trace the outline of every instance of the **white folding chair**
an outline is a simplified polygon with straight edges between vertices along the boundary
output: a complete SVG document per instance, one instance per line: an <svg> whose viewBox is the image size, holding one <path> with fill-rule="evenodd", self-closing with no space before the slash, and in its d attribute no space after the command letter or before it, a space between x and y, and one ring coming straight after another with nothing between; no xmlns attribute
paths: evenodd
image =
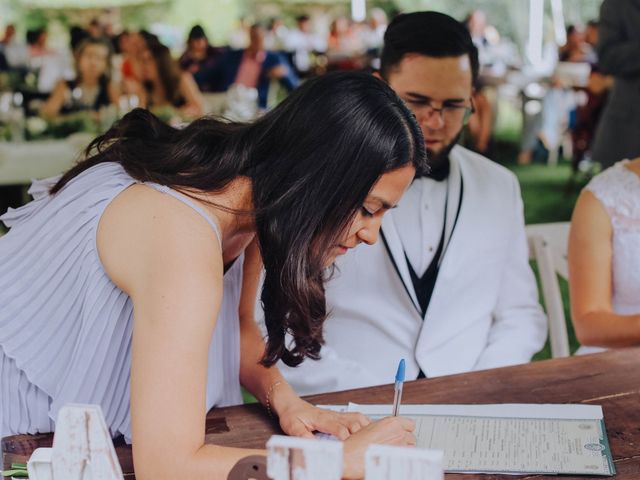
<svg viewBox="0 0 640 480"><path fill-rule="evenodd" d="M535 260L538 266L542 288L542 294L548 319L551 350L553 358L570 356L569 343L562 299L557 276L568 279L568 266L567 257L569 226L569 222L526 225L526 230L529 246L529 258Z"/></svg>

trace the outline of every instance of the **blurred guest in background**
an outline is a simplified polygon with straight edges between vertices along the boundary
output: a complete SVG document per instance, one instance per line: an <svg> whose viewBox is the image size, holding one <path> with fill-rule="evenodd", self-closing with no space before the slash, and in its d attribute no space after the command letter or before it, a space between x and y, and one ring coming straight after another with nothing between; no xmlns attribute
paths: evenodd
<svg viewBox="0 0 640 480"><path fill-rule="evenodd" d="M122 88L125 93L139 93L142 87L142 55L146 48L145 40L139 32L130 32L125 30L118 36L117 40L118 50L122 56L120 65L122 82Z"/></svg>
<svg viewBox="0 0 640 480"><path fill-rule="evenodd" d="M313 32L310 17L307 15L301 15L296 18L296 28L290 30L287 35L285 43L285 49L292 54L293 60L293 64L300 75L305 76L311 73L312 65L312 59L311 57L314 52L325 52L327 48L327 43L323 38Z"/></svg>
<svg viewBox="0 0 640 480"><path fill-rule="evenodd" d="M89 23L87 28L87 32L91 38L104 40L105 41L109 40L106 34L103 26L97 18L93 18Z"/></svg>
<svg viewBox="0 0 640 480"><path fill-rule="evenodd" d="M76 79L67 81L61 79L56 85L53 91L41 110L42 115L49 118L62 114L70 113L81 110L92 110L97 111L106 106L117 104L119 93L117 87L110 81L111 65L111 52L110 45L101 39L87 38L80 43L75 51L76 69Z"/></svg>
<svg viewBox="0 0 640 480"><path fill-rule="evenodd" d="M28 50L30 58L39 57L52 54L54 52L47 47L47 32L45 28L39 28L27 31L26 40L27 40Z"/></svg>
<svg viewBox="0 0 640 480"><path fill-rule="evenodd" d="M181 70L177 61L173 59L168 48L155 40L151 40L151 42L143 52L141 58L142 91L137 94L140 99L140 106L152 109L169 106L178 109L182 115L192 118L200 117L203 113L203 98L191 73Z"/></svg>
<svg viewBox="0 0 640 480"><path fill-rule="evenodd" d="M490 62L487 50L489 46L489 42L486 36L487 20L485 12L481 10L473 10L468 14L463 23L465 24L478 51L479 62L481 66Z"/></svg>
<svg viewBox="0 0 640 480"><path fill-rule="evenodd" d="M285 50L285 45L289 31L280 17L272 17L269 21L267 29L265 33L264 44L266 49L272 51L281 51Z"/></svg>
<svg viewBox="0 0 640 480"><path fill-rule="evenodd" d="M363 56L365 49L364 43L361 37L355 32L349 19L343 16L339 16L331 23L328 38L328 49L327 54L330 65L333 69L342 70L347 70L360 69L365 67L365 60Z"/></svg>
<svg viewBox="0 0 640 480"><path fill-rule="evenodd" d="M228 42L229 46L233 49L242 49L246 48L249 44L249 36L250 24L246 17L240 17L238 21L237 27L230 33Z"/></svg>
<svg viewBox="0 0 640 480"><path fill-rule="evenodd" d="M589 76L587 86L585 90L586 96L586 102L578 106L576 110L575 123L571 129L572 147L572 167L574 171L578 171L583 160L587 160L587 165L591 164L593 159L590 152L597 127L606 103L610 89L613 84L613 78L602 73L596 65L593 65Z"/></svg>
<svg viewBox="0 0 640 480"><path fill-rule="evenodd" d="M594 177L580 195L573 214L569 242L569 279L572 317L578 339L583 346L616 347L640 345L640 159L621 161ZM581 348L581 352L587 353L595 349Z"/></svg>
<svg viewBox="0 0 640 480"><path fill-rule="evenodd" d="M187 43L187 49L182 55L179 60L180 67L193 75L203 68L209 68L213 67L224 53L224 49L212 47L209 43L208 38L203 28L199 25L194 25L189 33ZM197 83L201 92L211 92L220 91L221 86L204 82Z"/></svg>
<svg viewBox="0 0 640 480"><path fill-rule="evenodd" d="M575 122L571 130L572 144L572 167L575 172L582 168L581 162L585 161L584 165L588 167L593 162L590 152L597 127L611 88L613 84L613 77L603 74L598 66L596 48L599 35L598 21L590 20L585 31L585 39L589 47L587 59L591 66L587 85L584 89L586 96L586 101L578 105L576 109Z"/></svg>
<svg viewBox="0 0 640 480"><path fill-rule="evenodd" d="M26 44L19 42L16 37L16 32L15 25L10 24L6 26L4 36L0 43L0 47L6 58L9 67L13 69L18 68L23 68L27 67L29 56L28 50Z"/></svg>
<svg viewBox="0 0 640 480"><path fill-rule="evenodd" d="M348 56L362 53L364 46L361 39L356 35L348 18L341 16L335 19L331 24L328 39L328 47L332 55L343 55Z"/></svg>
<svg viewBox="0 0 640 480"><path fill-rule="evenodd" d="M88 31L81 27L77 25L70 26L69 32L70 40L69 44L72 52L76 52L77 49L81 42L90 37Z"/></svg>
<svg viewBox="0 0 640 480"><path fill-rule="evenodd" d="M585 31L585 42L588 46L587 61L592 65L597 63L597 45L599 37L599 24L598 20L593 19L588 22Z"/></svg>
<svg viewBox="0 0 640 480"><path fill-rule="evenodd" d="M4 72L9 70L10 68L5 55L3 51L1 49L0 51L0 72Z"/></svg>
<svg viewBox="0 0 640 480"><path fill-rule="evenodd" d="M566 43L559 50L559 60L567 62L587 62L589 57L589 45L586 43L584 31L580 27L573 25L569 25L566 30Z"/></svg>
<svg viewBox="0 0 640 480"><path fill-rule="evenodd" d="M74 77L74 70L72 56L66 53L62 54L48 47L47 42L48 37L47 31L44 27L27 31L27 39L29 60L28 61L28 69L37 74L37 88L39 92L48 93L52 92L57 83L61 79L70 79Z"/></svg>
<svg viewBox="0 0 640 480"><path fill-rule="evenodd" d="M364 44L365 49L368 51L377 51L382 47L384 35L387 27L387 16L383 9L377 8L372 8L369 13L368 22L363 28L360 34Z"/></svg>
<svg viewBox="0 0 640 480"><path fill-rule="evenodd" d="M634 158L640 155L640 80L640 28L640 2L628 0L615 1L605 0L601 7L599 27L599 38L597 47L598 65L601 73L614 76L614 82L594 139L593 158L605 167L609 166L623 158Z"/></svg>
<svg viewBox="0 0 640 480"><path fill-rule="evenodd" d="M244 50L229 50L213 68L203 69L196 74L197 82L207 82L220 80L225 90L235 83L251 88L256 88L258 92L258 106L266 109L269 85L272 80L278 80L288 91L298 87L299 80L292 67L281 54L264 49L264 28L257 23L250 28L250 45Z"/></svg>

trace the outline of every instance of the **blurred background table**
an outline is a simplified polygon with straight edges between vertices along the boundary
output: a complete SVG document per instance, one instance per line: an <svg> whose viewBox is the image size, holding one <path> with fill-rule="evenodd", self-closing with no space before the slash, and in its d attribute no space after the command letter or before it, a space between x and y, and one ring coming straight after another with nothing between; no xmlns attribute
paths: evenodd
<svg viewBox="0 0 640 480"><path fill-rule="evenodd" d="M13 185L29 185L33 179L40 179L60 174L64 172L74 164L83 148L85 148L95 135L79 133L71 135L66 139L54 140L41 140L25 142L0 142L0 186Z"/></svg>

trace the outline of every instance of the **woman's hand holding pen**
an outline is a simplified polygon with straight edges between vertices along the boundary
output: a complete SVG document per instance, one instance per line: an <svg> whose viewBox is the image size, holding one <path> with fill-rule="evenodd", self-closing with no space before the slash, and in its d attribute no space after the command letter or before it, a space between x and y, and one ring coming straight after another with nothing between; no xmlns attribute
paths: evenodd
<svg viewBox="0 0 640 480"><path fill-rule="evenodd" d="M404 417L395 417L387 417L376 422L372 423L365 427L357 433L349 437L344 443L344 465L343 478L348 479L359 479L364 477L364 457L366 449L372 444L384 444L404 447L416 445L416 439L413 433L416 424L411 420Z"/></svg>
<svg viewBox="0 0 640 480"><path fill-rule="evenodd" d="M358 479L364 477L364 454L370 444L384 444L404 447L416 445L416 439L413 433L416 424L412 421L398 416L401 401L403 385L405 378L405 360L401 359L399 363L395 378L393 407L391 416L369 425L357 434L349 438L344 444L344 464L343 479Z"/></svg>
<svg viewBox="0 0 640 480"><path fill-rule="evenodd" d="M344 463L343 478L348 479L356 479L364 477L364 454L370 444L383 444L399 446L415 446L416 440L414 435L415 423L411 420L401 417L388 417L373 423L365 416L359 413L340 413L318 408L301 399L286 382L277 382L271 396L273 412L278 415L282 430L289 435L312 438L315 431L331 434L344 442Z"/></svg>

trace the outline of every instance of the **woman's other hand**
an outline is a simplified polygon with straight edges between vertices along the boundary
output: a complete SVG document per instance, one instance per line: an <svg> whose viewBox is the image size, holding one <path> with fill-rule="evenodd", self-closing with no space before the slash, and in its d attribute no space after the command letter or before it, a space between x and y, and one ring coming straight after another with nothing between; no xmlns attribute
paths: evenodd
<svg viewBox="0 0 640 480"><path fill-rule="evenodd" d="M345 440L371 423L367 417L359 413L341 413L319 408L297 397L290 402L285 407L278 410L278 414L282 430L289 435L308 438L312 438L315 431L330 434L341 440Z"/></svg>

